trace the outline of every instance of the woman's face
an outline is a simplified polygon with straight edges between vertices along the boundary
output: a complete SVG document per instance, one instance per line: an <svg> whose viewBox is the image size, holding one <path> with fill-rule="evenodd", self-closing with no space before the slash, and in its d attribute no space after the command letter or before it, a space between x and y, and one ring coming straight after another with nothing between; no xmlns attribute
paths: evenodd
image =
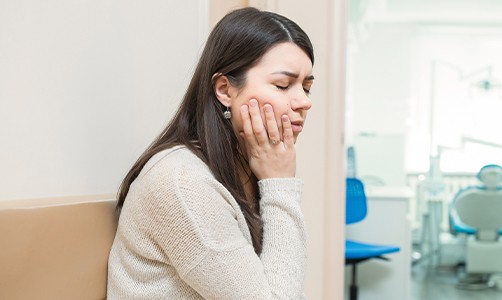
<svg viewBox="0 0 502 300"><path fill-rule="evenodd" d="M265 120L263 109L263 105L268 104L272 106L282 139L281 115L287 115L291 121L295 143L298 136L302 131L307 112L311 107L312 103L309 97L309 91L313 83L312 66L312 62L304 51L293 43L285 42L275 46L265 53L258 63L247 72L244 87L239 89L230 86L228 92L232 114L231 121L235 132L238 136L243 130L240 108L244 104L248 105L251 99L256 99L262 112L262 119Z"/></svg>

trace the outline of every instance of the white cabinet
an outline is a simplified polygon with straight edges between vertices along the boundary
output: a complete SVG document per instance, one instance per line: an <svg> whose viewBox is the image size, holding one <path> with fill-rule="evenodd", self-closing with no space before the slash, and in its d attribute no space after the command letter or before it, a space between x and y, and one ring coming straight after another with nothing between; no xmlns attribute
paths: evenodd
<svg viewBox="0 0 502 300"><path fill-rule="evenodd" d="M362 242L370 243L395 245L401 248L399 252L386 255L390 260L386 261L378 259L373 259L360 263L357 268L357 281L359 288L359 300L405 300L410 299L411 259L411 228L408 208L410 199L413 195L410 189L403 187L376 187L366 186L368 213L366 218L360 222L346 226L346 238ZM345 272L345 298L347 298L351 277L351 267L347 266Z"/></svg>

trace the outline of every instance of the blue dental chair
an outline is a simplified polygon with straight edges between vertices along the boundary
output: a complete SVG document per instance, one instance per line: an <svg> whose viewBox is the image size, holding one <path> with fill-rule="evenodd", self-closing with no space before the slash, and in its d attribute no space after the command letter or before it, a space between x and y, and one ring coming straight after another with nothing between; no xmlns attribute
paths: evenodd
<svg viewBox="0 0 502 300"><path fill-rule="evenodd" d="M345 243L345 264L352 267L350 288L349 295L350 300L358 300L357 271L357 265L362 262L372 259L376 259L389 260L382 255L384 255L400 251L400 247L389 245L384 245L370 244L358 241L346 240ZM363 183L358 178L346 178L346 224L352 224L363 220L367 214L367 205L366 196Z"/></svg>
<svg viewBox="0 0 502 300"><path fill-rule="evenodd" d="M495 194L502 194L502 167L494 164L490 164L482 167L476 177L483 184L479 186L470 186L461 190L456 194L449 207L449 211L450 231L453 235L457 235L459 233L470 235L476 235L477 229L466 224L459 216L456 206L458 199L468 197L474 197L474 195L486 194L490 194L496 198ZM502 227L499 230L499 235L502 235Z"/></svg>
<svg viewBox="0 0 502 300"><path fill-rule="evenodd" d="M470 187L460 191L453 200L450 209L450 218L452 230L457 233L463 233L468 235L466 250L466 255L465 266L467 277L459 279L458 288L471 290L488 288L494 285L489 278L493 274L502 272L502 239L499 238L502 233L502 167L495 165L488 165L481 168L478 174L478 178L483 184L482 186Z"/></svg>

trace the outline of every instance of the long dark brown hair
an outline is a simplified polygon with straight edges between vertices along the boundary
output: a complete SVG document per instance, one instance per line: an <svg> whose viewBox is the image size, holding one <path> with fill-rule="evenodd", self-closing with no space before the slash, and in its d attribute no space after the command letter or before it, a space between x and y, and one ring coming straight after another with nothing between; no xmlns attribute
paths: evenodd
<svg viewBox="0 0 502 300"><path fill-rule="evenodd" d="M258 195L254 195L254 202L247 201L239 170L246 170L247 158L240 150L238 139L233 130L230 121L223 117L223 112L226 108L217 99L214 92L214 75L219 73L227 76L232 84L241 89L245 84L247 71L258 63L259 59L273 46L283 42L291 42L303 49L313 63L314 61L313 48L307 35L296 23L280 15L271 12L261 11L254 8L243 8L231 12L219 21L209 36L193 76L176 114L167 126L138 159L125 177L119 189L117 209L121 210L131 185L149 159L158 152L179 145L184 145L206 163L216 179L230 192L240 206L249 227L255 251L260 255L262 246L262 225L258 210ZM257 191L256 180L252 180L256 186L253 190ZM254 174L248 174L252 178Z"/></svg>

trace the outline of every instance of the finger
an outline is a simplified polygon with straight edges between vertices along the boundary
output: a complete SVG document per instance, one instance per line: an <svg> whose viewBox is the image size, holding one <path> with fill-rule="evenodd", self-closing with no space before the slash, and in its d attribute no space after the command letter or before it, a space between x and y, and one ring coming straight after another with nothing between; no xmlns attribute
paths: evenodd
<svg viewBox="0 0 502 300"><path fill-rule="evenodd" d="M254 134L250 117L249 108L247 105L242 105L240 109L241 116L244 135L245 140L248 144L252 146L256 146L257 145L257 141Z"/></svg>
<svg viewBox="0 0 502 300"><path fill-rule="evenodd" d="M265 104L264 106L265 118L265 123L267 127L268 135L271 144L274 145L278 144L280 141L280 135L277 122L273 111L273 107L269 104Z"/></svg>
<svg viewBox="0 0 502 300"><path fill-rule="evenodd" d="M269 142L269 140L266 129L265 130L264 123L257 100L253 99L252 98L249 102L249 113L250 115L252 128L256 139L259 145L262 145Z"/></svg>
<svg viewBox="0 0 502 300"><path fill-rule="evenodd" d="M283 115L281 118L283 130L283 141L286 147L293 147L294 145L294 141L293 132L290 120L288 116L287 115Z"/></svg>

